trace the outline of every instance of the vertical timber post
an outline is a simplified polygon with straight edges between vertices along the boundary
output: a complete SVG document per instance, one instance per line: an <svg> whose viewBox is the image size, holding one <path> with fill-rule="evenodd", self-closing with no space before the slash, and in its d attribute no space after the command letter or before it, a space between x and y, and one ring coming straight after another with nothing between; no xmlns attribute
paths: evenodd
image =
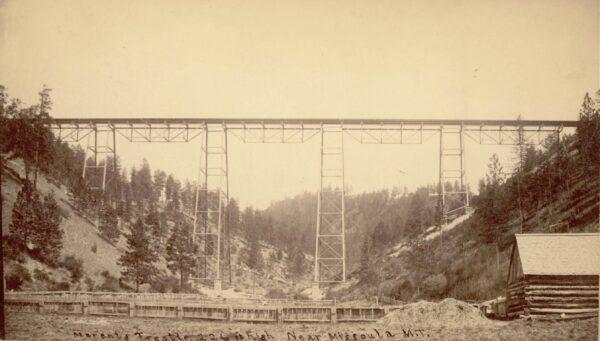
<svg viewBox="0 0 600 341"><path fill-rule="evenodd" d="M204 187L202 190L204 194L204 199L202 204L203 210L202 210L204 221L203 244L204 260L204 278L208 278L207 269L207 254L206 254L208 242L208 235L209 221L210 215L208 211L209 210L208 201L209 197L208 188L208 168L209 130L207 125L205 125L204 145L203 147L202 154L204 158L203 171L203 181Z"/></svg>
<svg viewBox="0 0 600 341"><path fill-rule="evenodd" d="M193 243L197 242L196 241L197 228L198 218L198 207L199 201L200 187L202 163L202 157L200 157L199 163L198 167L199 167L197 180L196 183L195 193L194 210L193 222L192 239Z"/></svg>
<svg viewBox="0 0 600 341"><path fill-rule="evenodd" d="M222 223L223 201L223 190L219 185L218 192L218 205L217 207L218 211L217 216L218 214L217 221L217 241L216 256L217 258L215 266L215 271L216 273L214 281L214 287L219 289L221 289L220 264L220 256L221 250L220 246L221 242L220 238L221 238Z"/></svg>
<svg viewBox="0 0 600 341"><path fill-rule="evenodd" d="M94 132L94 167L97 167L97 146L98 135L97 126L94 124L93 128Z"/></svg>
<svg viewBox="0 0 600 341"><path fill-rule="evenodd" d="M346 282L346 266L345 262L346 258L345 235L345 171L344 134L343 124L340 131L341 149L341 176L342 174L341 183L341 199L342 213L341 217L342 251L342 282Z"/></svg>
<svg viewBox="0 0 600 341"><path fill-rule="evenodd" d="M112 129L112 138L113 144L112 148L113 154L113 172L114 182L115 186L116 186L119 175L117 167L117 161L116 132L114 125L113 125L111 131Z"/></svg>
<svg viewBox="0 0 600 341"><path fill-rule="evenodd" d="M229 182L228 177L229 173L228 164L228 133L226 124L223 125L224 132L224 136L225 142L224 141L225 155L225 164L226 186L226 194L227 210L225 219L227 220L225 222L227 230L227 248L228 266L229 286L232 287L232 280L231 257L231 247L230 226L229 201Z"/></svg>
<svg viewBox="0 0 600 341"><path fill-rule="evenodd" d="M87 164L89 145L89 135L88 135L85 148L84 149L84 156L82 170L82 178L85 179L86 173ZM77 132L79 129L80 128L77 128Z"/></svg>
<svg viewBox="0 0 600 341"><path fill-rule="evenodd" d="M444 150L444 139L443 137L444 133L444 129L443 124L440 128L439 151L439 185L438 183L439 188L440 212L440 238L443 231L443 227L445 224L446 217L445 214L445 190L443 181L444 177L444 169L443 164L444 160L443 156Z"/></svg>
<svg viewBox="0 0 600 341"><path fill-rule="evenodd" d="M207 140L208 130L206 125L204 125L203 134L200 145L200 153L198 175L196 185L193 222L192 241L199 247L197 251L197 261L195 272L195 277L197 278L201 277L201 255L203 252L201 248L203 244L203 240L199 236L203 235L198 225L199 221L198 216L204 211L199 207L200 203L200 197L201 193L204 189L202 187L205 182L205 177L203 176L205 172L204 164L205 160L205 141Z"/></svg>
<svg viewBox="0 0 600 341"><path fill-rule="evenodd" d="M321 215L320 211L321 203L321 198L323 187L323 149L324 137L323 124L321 124L320 135L321 139L320 144L320 174L319 178L320 180L319 189L317 197L317 220L315 242L315 246L314 269L314 281L317 285L319 281L319 264L318 260L319 256L319 240L321 220Z"/></svg>
<svg viewBox="0 0 600 341"><path fill-rule="evenodd" d="M460 163L460 168L461 176L460 183L461 187L460 191L464 191L464 213L466 214L470 206L469 190L468 187L466 175L465 156L464 131L464 127L462 122L461 124L459 134Z"/></svg>
<svg viewBox="0 0 600 341"><path fill-rule="evenodd" d="M101 185L102 192L104 192L106 188L106 180L108 164L108 156L105 154L103 166L102 182ZM109 142L108 140L109 138L108 134L109 134L107 130L107 133L104 147L108 147Z"/></svg>

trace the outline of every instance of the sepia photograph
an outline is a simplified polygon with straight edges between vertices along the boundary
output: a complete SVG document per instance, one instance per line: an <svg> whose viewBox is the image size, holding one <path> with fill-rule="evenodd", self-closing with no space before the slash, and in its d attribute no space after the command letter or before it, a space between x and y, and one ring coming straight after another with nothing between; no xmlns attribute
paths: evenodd
<svg viewBox="0 0 600 341"><path fill-rule="evenodd" d="M128 0L0 0L0 245L0 340L305 341L384 340L598 340L600 257L600 0Z"/></svg>

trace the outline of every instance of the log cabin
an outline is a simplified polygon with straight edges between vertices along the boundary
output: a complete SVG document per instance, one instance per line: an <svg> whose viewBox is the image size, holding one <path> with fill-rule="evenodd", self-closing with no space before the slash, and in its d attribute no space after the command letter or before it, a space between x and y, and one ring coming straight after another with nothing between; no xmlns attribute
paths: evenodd
<svg viewBox="0 0 600 341"><path fill-rule="evenodd" d="M598 316L598 306L600 263L600 233L566 233L564 234L515 234L512 249L507 279L506 301L507 317L512 318L526 316L537 316L571 318Z"/></svg>

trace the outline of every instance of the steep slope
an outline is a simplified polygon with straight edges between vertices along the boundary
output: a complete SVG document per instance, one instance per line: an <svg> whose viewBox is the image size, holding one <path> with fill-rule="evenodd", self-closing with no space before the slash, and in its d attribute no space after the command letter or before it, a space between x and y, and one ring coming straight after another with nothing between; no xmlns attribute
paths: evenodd
<svg viewBox="0 0 600 341"><path fill-rule="evenodd" d="M332 294L343 297L366 296L380 296L408 301L423 298L435 299L445 297L452 297L464 300L479 300L492 298L504 294L512 237L516 233L520 233L519 211L514 209L502 213L507 218L507 222L498 227L500 234L495 242L486 242L482 235L487 226L482 217L486 207L478 207L475 212L458 218L445 227L442 235L436 226L429 227L420 235L403 241L374 254L372 274L379 274L375 280L360 280L362 274L359 270L351 274L356 280L349 288L333 288ZM532 208L524 212L523 233L598 232L598 177L592 172L577 169L565 180L569 183L557 190L551 199L542 199ZM528 176L533 180L544 177L540 167L536 167Z"/></svg>
<svg viewBox="0 0 600 341"><path fill-rule="evenodd" d="M42 194L53 193L59 206L63 213L61 227L64 231L62 256L73 255L83 261L83 268L86 276L98 284L103 283L105 276L101 274L106 271L112 276L118 278L121 270L116 261L123 250L122 240L115 246L100 236L94 224L75 210L71 204L69 197L63 188L52 183L44 176L38 176L38 189ZM22 162L11 161L8 165L8 175L2 185L2 192L4 199L3 205L2 230L5 236L8 232L9 226L12 216L12 208L21 186L20 177L24 176ZM64 272L53 270L34 260L28 259L25 266L32 272L37 268L52 272L60 279L64 276ZM88 289L80 286L79 288Z"/></svg>
<svg viewBox="0 0 600 341"><path fill-rule="evenodd" d="M69 290L96 290L106 279L107 275L116 279L121 278L121 268L117 263L118 258L126 249L126 242L123 236L115 243L110 242L101 236L93 221L83 215L73 206L71 198L64 187L50 180L41 174L38 178L38 189L42 194L53 193L63 215L61 227L64 232L61 257L72 255L81 260L84 272L83 279L77 283L71 283ZM260 243L261 257L265 266L259 271L246 266L244 250L248 247L248 243L243 237L235 235L232 238L232 273L234 280L233 287L223 292L217 292L208 287L199 287L200 292L210 296L221 297L262 297L272 290L279 290L287 295L292 295L301 291L311 284L306 281L292 281L287 268L288 256L285 251L278 252L277 248L263 241ZM5 169L5 177L2 185L3 203L2 232L7 236L12 216L12 208L21 187L21 180L24 176L23 164L19 161L10 161ZM32 276L36 269L44 271L56 282L68 283L70 274L64 268L52 268L36 260L27 257L23 265ZM161 276L170 276L174 275L166 268L166 262L162 254L158 266ZM228 288L228 271L223 257L222 262L223 284ZM22 289L41 290L46 288L34 280ZM113 291L120 289L112 286ZM15 265L9 264L8 269ZM142 290L148 290L147 286ZM309 262L311 257L307 256Z"/></svg>

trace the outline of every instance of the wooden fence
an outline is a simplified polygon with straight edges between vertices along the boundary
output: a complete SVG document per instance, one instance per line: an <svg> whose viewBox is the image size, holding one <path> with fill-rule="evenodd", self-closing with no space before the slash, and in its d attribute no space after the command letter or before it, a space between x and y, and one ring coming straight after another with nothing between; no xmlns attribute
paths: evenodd
<svg viewBox="0 0 600 341"><path fill-rule="evenodd" d="M339 304L332 300L316 301L311 300L235 299L217 299L200 295L184 294L141 294L119 293L56 292L20 292L16 293L7 293L5 299L5 308L7 312L72 314L135 317L149 317L210 320L240 322L269 322L273 323L294 322L322 322L326 323L347 322L369 322L376 321L395 308L391 306L384 307L368 303L345 303Z"/></svg>

